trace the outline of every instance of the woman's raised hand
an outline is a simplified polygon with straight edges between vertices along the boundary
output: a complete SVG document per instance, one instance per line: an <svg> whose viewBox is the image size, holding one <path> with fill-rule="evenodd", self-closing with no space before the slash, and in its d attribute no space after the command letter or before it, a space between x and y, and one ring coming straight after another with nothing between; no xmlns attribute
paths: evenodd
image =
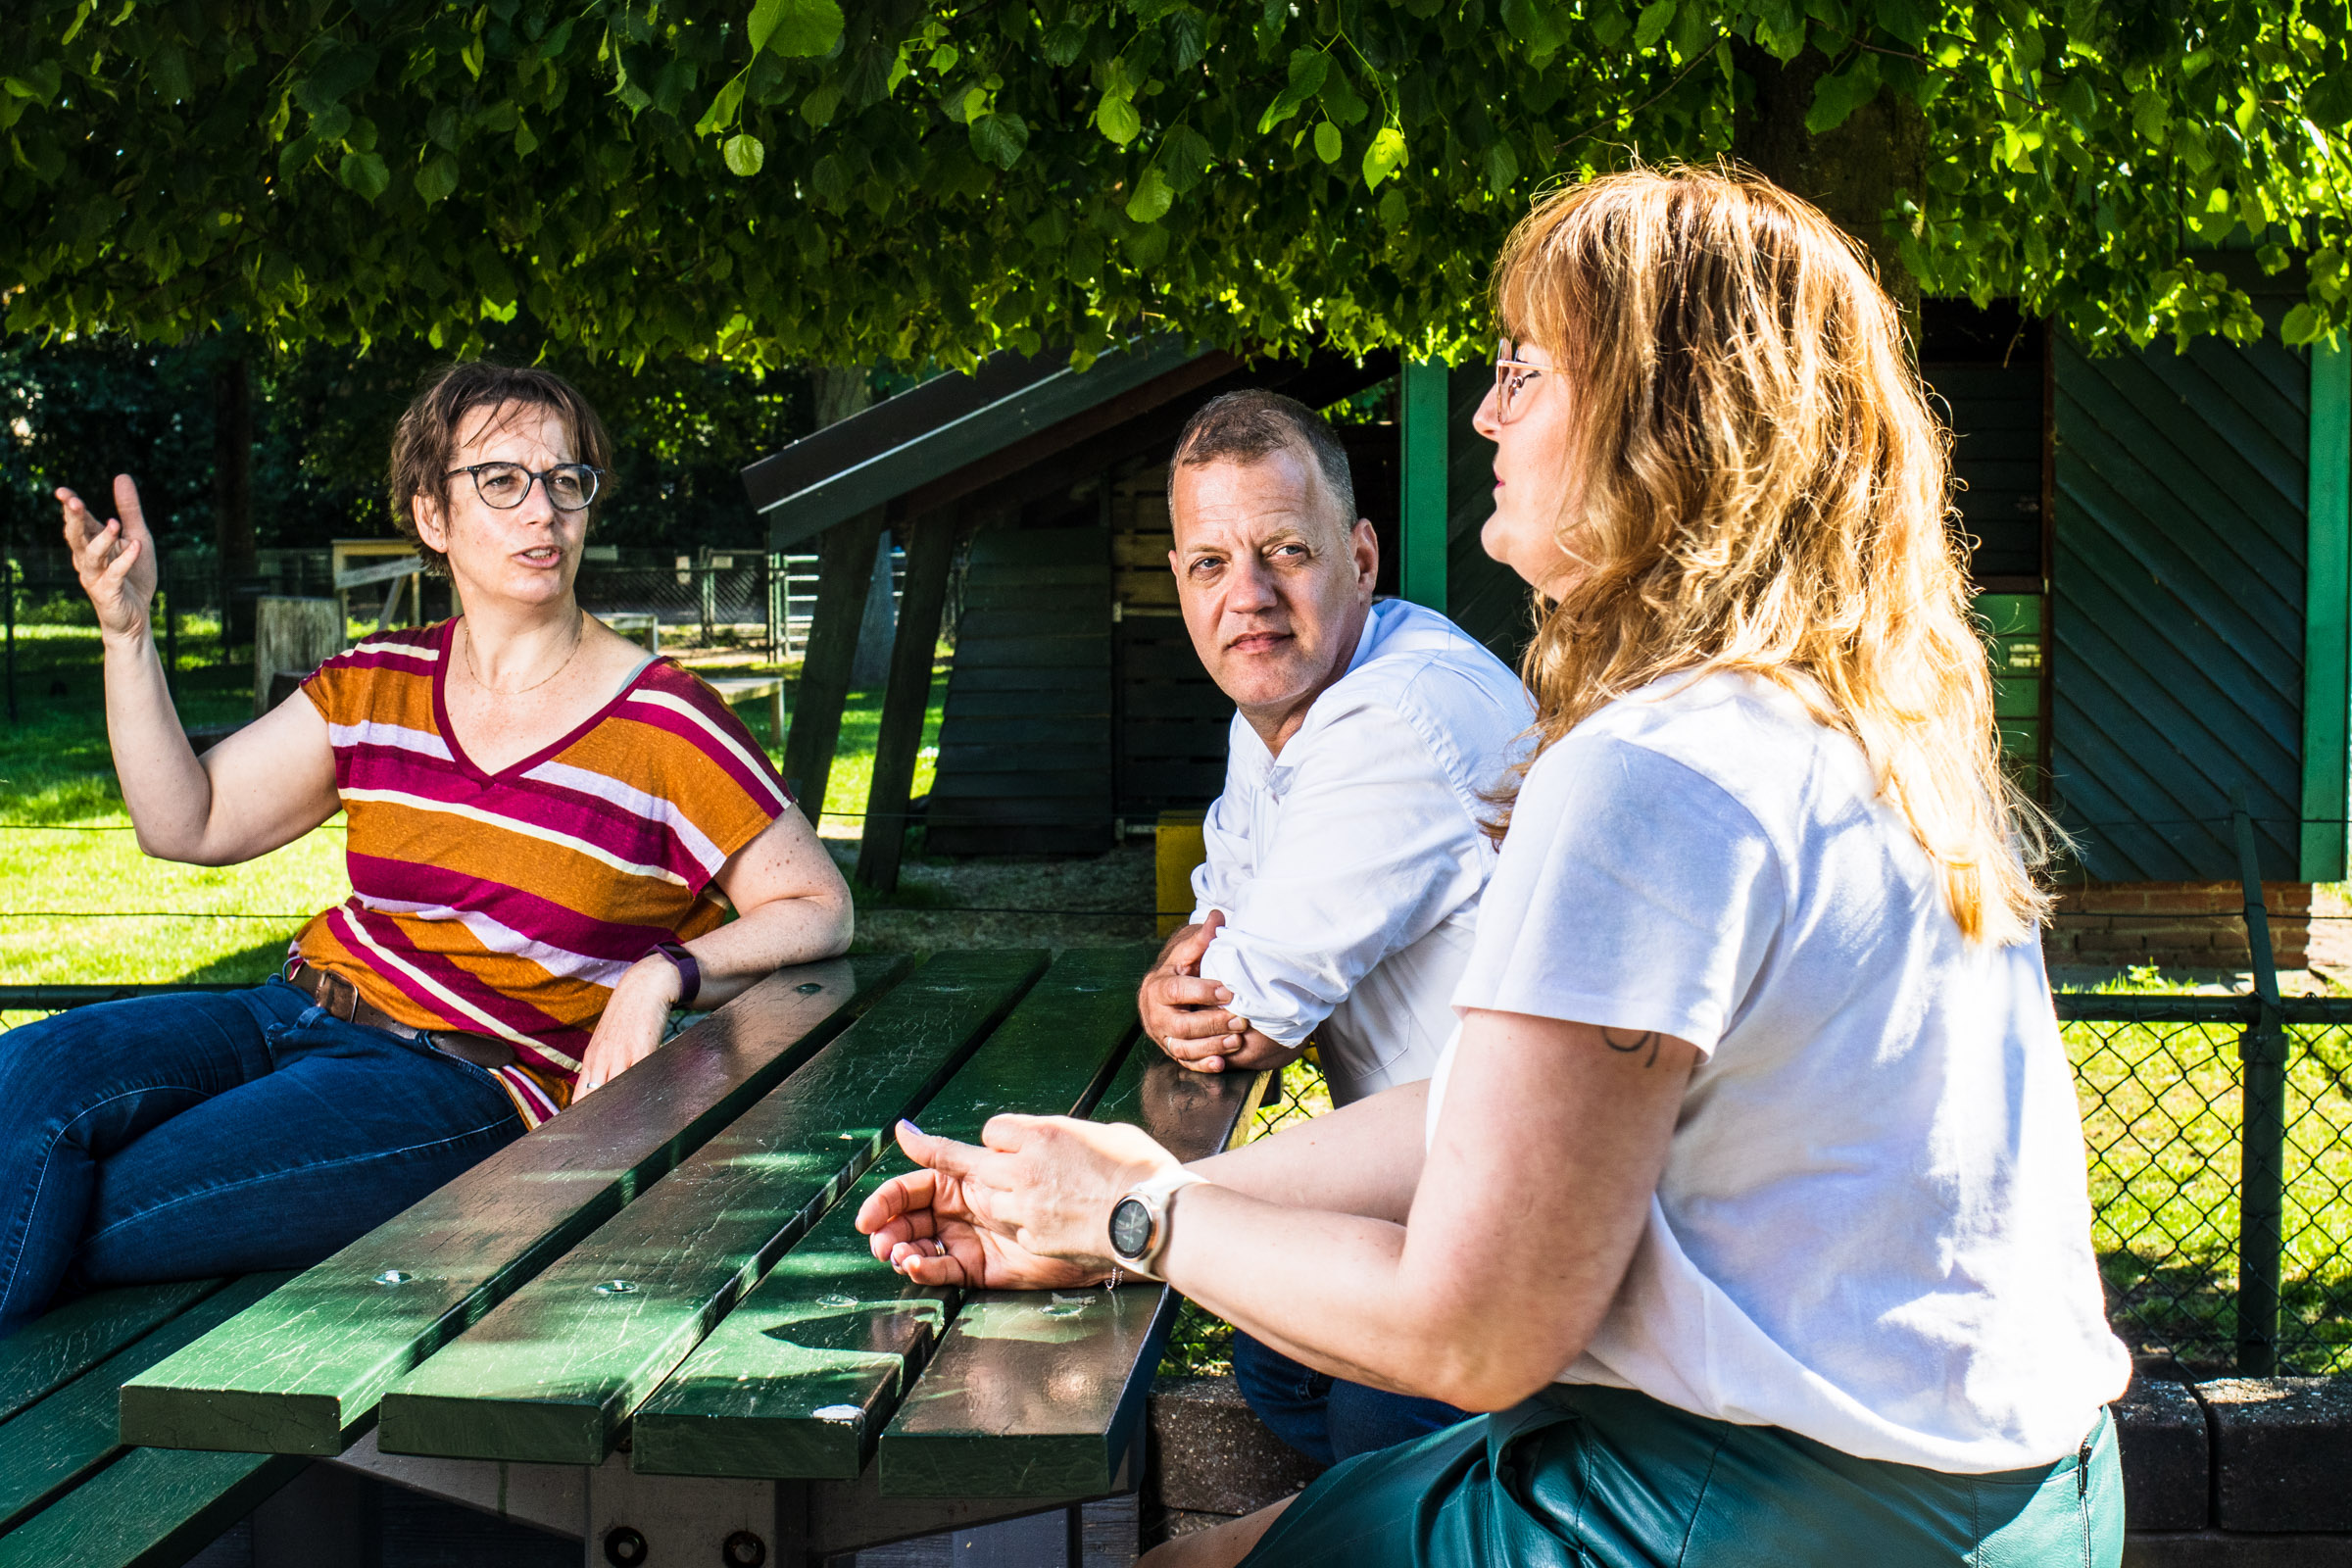
<svg viewBox="0 0 2352 1568"><path fill-rule="evenodd" d="M127 474L116 476L113 487L118 517L100 523L75 492L62 487L55 492L62 508L65 539L71 551L79 581L93 603L102 632L117 637L136 635L146 628L158 579L153 538L146 525L135 485Z"/></svg>
<svg viewBox="0 0 2352 1568"><path fill-rule="evenodd" d="M1138 1128L1056 1117L999 1115L983 1129L983 1148L928 1135L903 1121L897 1130L901 1149L922 1168L889 1181L866 1200L857 1218L858 1228L870 1237L873 1253L918 1283L999 1289L1043 1289L1087 1283L1104 1276L1112 1265L1107 1237L1109 1211L1126 1190L1177 1160Z"/></svg>

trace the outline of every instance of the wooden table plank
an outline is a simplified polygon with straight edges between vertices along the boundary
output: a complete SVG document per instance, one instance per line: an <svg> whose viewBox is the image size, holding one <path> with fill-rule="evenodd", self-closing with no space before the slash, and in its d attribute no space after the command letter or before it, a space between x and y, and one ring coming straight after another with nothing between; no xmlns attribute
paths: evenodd
<svg viewBox="0 0 2352 1568"><path fill-rule="evenodd" d="M247 1307L292 1277L290 1273L249 1275L202 1299L0 1426L0 1532L14 1527L119 1452L118 1398L121 1384Z"/></svg>
<svg viewBox="0 0 2352 1568"><path fill-rule="evenodd" d="M200 1341L124 1386L121 1412L125 1440L139 1445L332 1456L368 1428L383 1390L626 1204L852 1023L906 967L905 959L860 957L781 971L661 1049L614 1083L479 1164Z"/></svg>
<svg viewBox="0 0 2352 1568"><path fill-rule="evenodd" d="M879 1484L884 1495L1074 1496L1107 1493L1135 1433L1179 1298L1164 1286L1140 1281L1111 1292L982 1292L967 1296L941 1345L878 1445ZM1182 1068L1155 1050L1137 1050L1094 1114L1102 1121L1136 1121L1181 1159L1196 1160L1226 1147L1263 1098L1269 1073L1203 1075Z"/></svg>
<svg viewBox="0 0 2352 1568"><path fill-rule="evenodd" d="M0 1540L0 1568L175 1568L296 1476L311 1461L292 1455L187 1451L137 1447Z"/></svg>
<svg viewBox="0 0 2352 1568"><path fill-rule="evenodd" d="M725 1313L873 1162L898 1117L915 1114L1047 966L1042 952L945 954L924 964L849 1030L641 1199L389 1392L382 1402L378 1443L385 1451L594 1465L610 1454L629 1415Z"/></svg>
<svg viewBox="0 0 2352 1568"><path fill-rule="evenodd" d="M632 1467L642 1473L786 1479L856 1479L960 1295L955 1289L914 1284L874 1258L853 1222L862 1198L908 1163L894 1152L802 1242L666 1380L632 1421ZM1066 951L1009 1016L924 1109L918 1121L930 1133L971 1142L998 1111L1050 1109L1086 1114L1137 1028L1133 992L1153 956L1148 948Z"/></svg>
<svg viewBox="0 0 2352 1568"><path fill-rule="evenodd" d="M148 1286L123 1287L93 1293L53 1310L0 1344L0 1423L221 1288L226 1280L209 1279Z"/></svg>

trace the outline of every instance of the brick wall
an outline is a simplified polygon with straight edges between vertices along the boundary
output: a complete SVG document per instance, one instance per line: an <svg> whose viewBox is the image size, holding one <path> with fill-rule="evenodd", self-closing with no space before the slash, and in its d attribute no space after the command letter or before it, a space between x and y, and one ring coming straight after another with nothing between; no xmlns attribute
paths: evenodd
<svg viewBox="0 0 2352 1568"><path fill-rule="evenodd" d="M2242 913L2244 899L2241 884L2235 881L2201 882L2093 883L2061 889L2052 929L2044 933L2048 962L2109 966L2155 964L2166 967L2243 969L2251 964ZM2308 961L2312 886L2302 882L2264 883L2264 897L2276 965L2282 970L2304 968Z"/></svg>

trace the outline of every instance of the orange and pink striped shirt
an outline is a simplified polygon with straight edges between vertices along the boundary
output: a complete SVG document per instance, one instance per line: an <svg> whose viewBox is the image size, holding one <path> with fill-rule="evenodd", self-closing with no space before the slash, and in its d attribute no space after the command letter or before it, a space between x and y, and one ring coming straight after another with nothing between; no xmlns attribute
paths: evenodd
<svg viewBox="0 0 2352 1568"><path fill-rule="evenodd" d="M294 939L294 957L351 981L367 1002L414 1028L491 1035L512 1044L518 1062L496 1072L530 1127L567 1104L583 1052L614 984L661 941L697 937L723 922L727 909L711 879L793 802L753 736L705 683L667 660L650 661L610 702L570 733L495 774L477 767L455 740L442 690L454 620L423 629L383 631L324 663L302 686L328 725L339 792L347 811L350 900L314 917Z"/></svg>

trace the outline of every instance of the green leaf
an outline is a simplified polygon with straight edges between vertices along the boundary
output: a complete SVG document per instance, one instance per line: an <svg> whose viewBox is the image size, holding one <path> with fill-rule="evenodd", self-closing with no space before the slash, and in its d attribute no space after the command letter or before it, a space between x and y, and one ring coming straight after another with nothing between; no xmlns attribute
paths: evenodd
<svg viewBox="0 0 2352 1568"><path fill-rule="evenodd" d="M373 152L345 154L337 171L341 183L372 203L388 188L390 181L389 172L382 158Z"/></svg>
<svg viewBox="0 0 2352 1568"><path fill-rule="evenodd" d="M1368 189L1375 189L1406 163L1407 152L1404 138L1397 126L1385 126L1375 135L1362 160L1361 171Z"/></svg>
<svg viewBox="0 0 2352 1568"><path fill-rule="evenodd" d="M1378 209L1383 223L1393 230L1401 230L1405 226L1408 217L1408 205L1400 187L1392 186L1387 196L1382 199Z"/></svg>
<svg viewBox="0 0 2352 1568"><path fill-rule="evenodd" d="M711 104L694 127L698 135L711 135L735 122L746 88L749 70L726 82L714 97Z"/></svg>
<svg viewBox="0 0 2352 1568"><path fill-rule="evenodd" d="M1329 119L1340 126L1351 126L1362 121L1369 112L1369 107L1353 86L1348 72L1335 63L1320 90L1319 98Z"/></svg>
<svg viewBox="0 0 2352 1568"><path fill-rule="evenodd" d="M765 50L787 57L809 57L827 53L841 36L845 18L836 0L757 0L747 26L747 34L754 57Z"/></svg>
<svg viewBox="0 0 2352 1568"><path fill-rule="evenodd" d="M1154 166L1162 170L1174 191L1180 195L1197 184L1214 160L1214 153L1206 139L1189 124L1179 124L1162 137Z"/></svg>
<svg viewBox="0 0 2352 1568"><path fill-rule="evenodd" d="M1019 116L1006 113L993 113L974 119L968 127L970 144L976 155L1002 169L1010 170L1021 157L1029 137L1029 126Z"/></svg>
<svg viewBox="0 0 2352 1568"><path fill-rule="evenodd" d="M1057 68L1067 67L1079 59L1091 30L1085 23L1077 20L1065 20L1047 31L1039 45L1039 54L1046 64Z"/></svg>
<svg viewBox="0 0 2352 1568"><path fill-rule="evenodd" d="M1129 220L1141 224L1154 223L1168 212L1174 200L1174 190L1156 166L1146 169L1124 210Z"/></svg>
<svg viewBox="0 0 2352 1568"><path fill-rule="evenodd" d="M2291 347L2303 346L2313 342L2323 335L2323 320L2318 311L2307 302L2295 306L2287 312L2280 325L2280 334L2284 343Z"/></svg>
<svg viewBox="0 0 2352 1568"><path fill-rule="evenodd" d="M302 87L306 106L319 108L342 99L367 83L373 74L376 63L375 51L331 42L321 52Z"/></svg>
<svg viewBox="0 0 2352 1568"><path fill-rule="evenodd" d="M1122 95L1105 94L1099 105L1093 121L1101 133L1117 146L1125 147L1142 132L1142 120L1131 99Z"/></svg>
<svg viewBox="0 0 2352 1568"><path fill-rule="evenodd" d="M747 132L739 132L722 143L722 155L729 171L738 176L748 178L760 172L764 164L765 150L760 138Z"/></svg>
<svg viewBox="0 0 2352 1568"><path fill-rule="evenodd" d="M1290 60L1288 82L1261 116L1257 128L1259 134L1265 134L1297 113L1305 101L1320 90L1330 68L1329 56L1317 48L1293 50Z"/></svg>
<svg viewBox="0 0 2352 1568"><path fill-rule="evenodd" d="M537 150L540 144L537 136L530 127L526 120L518 123L514 140L514 146L518 158L527 159Z"/></svg>
<svg viewBox="0 0 2352 1568"><path fill-rule="evenodd" d="M459 177L456 159L443 152L424 164L414 176L414 184L419 196L428 206L446 199L454 193Z"/></svg>
<svg viewBox="0 0 2352 1568"><path fill-rule="evenodd" d="M1314 146L1318 158L1326 165L1337 163L1343 150L1341 131L1327 119L1314 126Z"/></svg>
<svg viewBox="0 0 2352 1568"><path fill-rule="evenodd" d="M1663 36L1675 18L1677 7L1676 0L1655 0L1642 10L1635 28L1635 40L1638 47L1647 49Z"/></svg>
<svg viewBox="0 0 2352 1568"><path fill-rule="evenodd" d="M1546 59L1559 48L1565 38L1558 20L1545 0L1502 0L1501 18L1507 30L1525 46L1530 59Z"/></svg>
<svg viewBox="0 0 2352 1568"><path fill-rule="evenodd" d="M60 46L70 45L81 29L92 14L95 8L95 0L79 0L74 20L60 36Z"/></svg>
<svg viewBox="0 0 2352 1568"><path fill-rule="evenodd" d="M1861 52L1843 69L1819 80L1804 123L1808 134L1820 135L1843 123L1856 109L1876 96L1879 90L1878 56Z"/></svg>
<svg viewBox="0 0 2352 1568"><path fill-rule="evenodd" d="M1921 0L1877 0L1876 11L1879 24L1912 50L1919 50L1924 44L1934 24L1934 17L1930 7Z"/></svg>
<svg viewBox="0 0 2352 1568"><path fill-rule="evenodd" d="M800 105L799 112L804 121L813 127L820 128L829 123L842 99L842 87L838 81L827 80L811 90Z"/></svg>
<svg viewBox="0 0 2352 1568"><path fill-rule="evenodd" d="M1499 138L1488 148L1485 164L1485 176L1489 191L1497 196L1506 195L1518 180L1519 167L1515 153L1506 138Z"/></svg>

